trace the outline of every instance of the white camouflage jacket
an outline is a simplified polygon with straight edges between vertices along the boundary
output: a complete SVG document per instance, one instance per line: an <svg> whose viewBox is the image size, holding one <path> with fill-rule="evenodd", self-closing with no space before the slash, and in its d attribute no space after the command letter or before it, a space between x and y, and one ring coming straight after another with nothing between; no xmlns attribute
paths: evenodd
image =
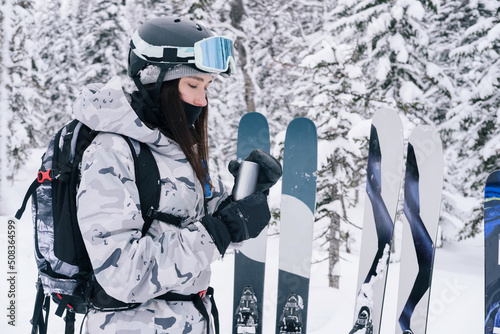
<svg viewBox="0 0 500 334"><path fill-rule="evenodd" d="M77 195L78 221L98 282L109 295L124 302L142 303L138 308L126 311L112 312L90 311L87 322L87 333L141 333L206 333L206 322L191 302L169 302L152 299L169 291L184 294L199 293L209 286L211 274L210 265L221 256L208 233L199 221L204 214L204 192L180 147L174 142L159 132L144 125L131 107L124 92L119 78L115 77L105 85L90 85L83 90L74 105L75 117L94 130L101 131L83 155L81 183ZM160 171L162 193L159 210L188 218L180 228L155 220L146 236L141 238L141 230L144 223L141 215L138 190L135 183L134 162L129 148L122 134L149 145ZM208 202L208 210L211 214L228 194L220 182L213 182L212 196ZM211 310L209 297L203 299L209 314Z"/></svg>

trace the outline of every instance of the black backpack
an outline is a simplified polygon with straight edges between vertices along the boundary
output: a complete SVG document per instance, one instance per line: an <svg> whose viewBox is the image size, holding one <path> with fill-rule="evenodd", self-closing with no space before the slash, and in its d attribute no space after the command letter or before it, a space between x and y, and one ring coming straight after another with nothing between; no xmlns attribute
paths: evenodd
<svg viewBox="0 0 500 334"><path fill-rule="evenodd" d="M59 130L51 140L47 149L42 158L42 163L36 179L28 190L22 204L15 217L20 219L26 207L28 199L32 196L32 211L35 239L35 257L38 269L37 294L32 321L32 333L46 334L50 303L50 297L57 304L56 315L62 317L65 310L66 333L74 333L75 313L86 314L91 308L101 311L117 311L136 307L140 304L123 303L109 296L96 281L78 224L76 210L76 195L80 180L82 155L98 133L77 120L73 120ZM127 137L123 136L128 143L134 159L137 186L139 193L142 216L145 222L142 229L142 237L146 234L154 219L180 226L182 218L157 211L161 192L160 175L156 162L148 146ZM209 317L202 301L205 294L182 295L169 292L156 298L167 300L180 300L193 301L196 307L209 323ZM218 323L216 306L214 302L213 313L217 332ZM210 287L207 294L212 298L213 291ZM47 313L43 318L43 309Z"/></svg>

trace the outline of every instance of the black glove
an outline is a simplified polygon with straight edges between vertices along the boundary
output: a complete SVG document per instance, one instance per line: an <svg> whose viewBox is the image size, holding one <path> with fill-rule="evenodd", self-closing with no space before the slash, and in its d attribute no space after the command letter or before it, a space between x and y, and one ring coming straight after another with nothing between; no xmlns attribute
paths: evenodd
<svg viewBox="0 0 500 334"><path fill-rule="evenodd" d="M235 202L226 205L222 210L218 211L211 216L205 216L200 220L211 236L220 253L223 254L231 242L240 242L248 239L257 237L270 221L271 216L266 197L262 192L258 191L253 194Z"/></svg>
<svg viewBox="0 0 500 334"><path fill-rule="evenodd" d="M260 191L267 195L268 195L270 189L279 179L282 175L282 167L279 161L272 156L263 151L258 149L252 151L248 157L244 160L253 162L259 164L259 174L256 189L256 191ZM240 165L240 162L232 159L229 163L228 168L229 172L236 178L237 177Z"/></svg>

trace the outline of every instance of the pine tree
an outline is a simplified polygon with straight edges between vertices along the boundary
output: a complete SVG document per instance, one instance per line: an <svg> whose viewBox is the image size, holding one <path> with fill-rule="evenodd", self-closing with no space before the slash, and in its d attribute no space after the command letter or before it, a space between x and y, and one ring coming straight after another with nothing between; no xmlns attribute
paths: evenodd
<svg viewBox="0 0 500 334"><path fill-rule="evenodd" d="M40 118L40 122L43 126L38 136L38 141L43 147L47 143L49 138L64 124L72 118L72 106L80 88L78 77L82 66L77 48L77 42L74 21L74 13L70 10L64 13L59 0L49 0L40 5L36 12L36 23L34 37L36 41L36 58L34 62L36 68L33 75L33 81L39 94L31 100Z"/></svg>
<svg viewBox="0 0 500 334"><path fill-rule="evenodd" d="M28 154L27 150L34 141L34 132L32 124L34 112L29 100L26 96L30 96L33 89L32 81L30 80L31 72L32 43L30 33L33 29L33 24L32 5L30 1L20 0L16 0L12 2L12 22L9 47L10 55L9 78L9 108L13 116L9 125L10 133L16 134L9 139L8 150L11 157L11 172L8 176L12 177L22 164Z"/></svg>
<svg viewBox="0 0 500 334"><path fill-rule="evenodd" d="M330 31L324 30L322 42L311 46L315 52L303 60L302 65L312 70L314 74L314 86L309 89L308 94L314 97L310 103L308 115L313 118L318 127L319 148L325 160L320 162L320 168L318 174L317 210L318 214L317 229L321 230L328 253L329 269L329 286L339 288L340 280L340 273L339 264L342 245L349 253L349 244L353 229L359 228L360 222L352 222L347 213L348 209L358 203L358 189L364 175L365 166L363 158L367 155L361 148L366 144L367 134L362 131L364 122L362 115L356 113L356 105L358 98L358 94L363 93L363 86L360 80L361 68L355 66L352 61L354 49L347 45L336 45L333 38L329 38ZM328 20L336 20L333 15Z"/></svg>
<svg viewBox="0 0 500 334"><path fill-rule="evenodd" d="M9 108L8 99L10 90L8 85L9 79L9 75L8 71L10 66L9 43L10 27L11 21L10 17L11 11L11 4L9 0L3 0L1 3L3 9L0 13L0 88L0 206L0 213L3 214L7 209L3 204L7 195L7 179L9 167L9 163L11 154L8 150L8 144L12 135L9 128L9 123L11 122L12 114Z"/></svg>
<svg viewBox="0 0 500 334"><path fill-rule="evenodd" d="M194 18L216 34L231 38L235 43L237 74L228 78L215 78L208 92L210 110L209 127L211 159L211 167L213 171L227 180L229 185L233 182L232 177L227 171L227 162L236 157L236 136L239 119L247 112L255 111L254 93L255 87L253 82L249 78L246 55L248 48L248 39L254 34L247 30L246 22L251 19L245 11L245 1L238 0L229 2L220 0L213 1L199 1L199 5L193 5L189 11ZM200 8L204 8L204 14L199 16Z"/></svg>
<svg viewBox="0 0 500 334"><path fill-rule="evenodd" d="M452 14L456 17L455 21L460 27L455 46L449 53L449 60L454 66L454 80L456 87L456 97L452 106L446 115L446 121L443 125L444 130L452 134L447 152L447 161L451 161L450 170L450 187L465 198L481 198L485 180L488 174L500 165L497 128L500 99L498 92L500 85L499 57L500 51L500 6L498 1L486 1L470 2L458 2ZM481 231L482 219L482 209L480 201L472 211L462 212L451 202L449 207L466 219L459 233L460 238L472 237Z"/></svg>
<svg viewBox="0 0 500 334"><path fill-rule="evenodd" d="M317 54L309 59L316 59L314 81L320 90L315 92L314 107L329 116L321 122L322 116L318 111L319 137L328 143L331 151L319 174L318 209L321 218L330 218L329 229L324 232L330 242L330 284L338 282L333 270L338 258L338 245L343 238L348 244L353 225L360 225L349 221L345 208L356 204L357 194L349 189L358 189L364 177L366 152L360 151L356 144L348 141L363 118L370 118L375 110L388 106L402 110L410 121L434 124L438 116L429 112L434 100L428 100L425 94L435 85L427 77L429 37L429 19L437 9L431 1L366 0L362 1L340 1L327 12L328 18L324 23L324 36L321 45L316 46Z"/></svg>
<svg viewBox="0 0 500 334"><path fill-rule="evenodd" d="M124 14L124 7L121 0L100 0L82 1L79 6L79 11L77 21L79 25L76 36L80 47L76 50L80 56L82 67L80 74L79 82L83 85L91 83L104 83L116 75L126 78L126 68L131 28L129 26Z"/></svg>
<svg viewBox="0 0 500 334"><path fill-rule="evenodd" d="M32 86L30 80L32 46L29 39L29 34L32 30L32 9L30 1L10 0L3 0L2 5L2 10L0 14L1 30L0 44L1 48L0 57L0 190L0 202L5 204L7 182L12 179L15 173L27 156L27 149L33 139L32 116L32 109L24 94L31 93ZM1 212L10 208L0 207Z"/></svg>

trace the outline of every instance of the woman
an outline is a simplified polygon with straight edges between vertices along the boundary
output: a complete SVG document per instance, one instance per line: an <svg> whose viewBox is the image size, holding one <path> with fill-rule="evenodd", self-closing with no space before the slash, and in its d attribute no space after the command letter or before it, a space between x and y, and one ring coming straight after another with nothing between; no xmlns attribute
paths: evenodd
<svg viewBox="0 0 500 334"><path fill-rule="evenodd" d="M232 74L235 70L231 40L215 37L203 27L191 21L172 17L165 17L148 21L132 36L128 72L139 89L130 95L124 93L119 78L113 78L105 86L91 85L84 90L75 103L74 111L77 118L91 128L100 132L83 156L81 183L77 195L78 221L92 265L96 281L107 296L125 304L119 307L100 307L99 302L102 298L94 298L95 306L87 316L87 333L214 333L211 298L203 298L210 282L210 265L224 254L230 243L237 243L257 236L271 219L265 193L281 175L281 166L274 158L260 151L253 152L249 159L261 164L257 192L239 201L233 201L221 183L208 174L207 111L206 91L215 76ZM159 211L183 219L179 226L155 220L145 235L141 236L142 218L131 150L122 135L147 144L157 162L161 180L161 194ZM232 172L236 173L232 162Z"/></svg>

